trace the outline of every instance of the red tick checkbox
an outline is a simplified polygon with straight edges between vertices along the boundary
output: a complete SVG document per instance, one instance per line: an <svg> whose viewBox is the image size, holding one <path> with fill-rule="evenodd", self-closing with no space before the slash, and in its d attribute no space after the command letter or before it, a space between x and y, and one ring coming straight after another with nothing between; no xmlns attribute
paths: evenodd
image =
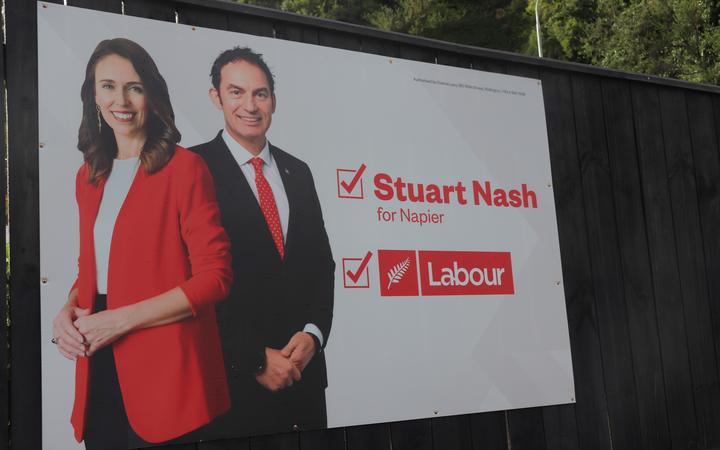
<svg viewBox="0 0 720 450"><path fill-rule="evenodd" d="M372 252L369 250L363 258L342 258L344 286L346 288L369 288L369 272L367 269L369 262L372 256Z"/></svg>
<svg viewBox="0 0 720 450"><path fill-rule="evenodd" d="M337 169L337 178L338 196L339 198L362 199L364 198L362 175L366 169L366 164L362 164L358 169Z"/></svg>

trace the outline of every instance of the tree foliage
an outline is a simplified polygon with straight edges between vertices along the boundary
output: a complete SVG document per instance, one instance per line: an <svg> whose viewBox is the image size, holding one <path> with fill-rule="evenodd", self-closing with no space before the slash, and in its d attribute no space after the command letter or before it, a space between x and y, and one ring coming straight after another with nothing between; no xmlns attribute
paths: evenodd
<svg viewBox="0 0 720 450"><path fill-rule="evenodd" d="M720 83L720 0L541 0L541 22L545 56L554 58L586 63L615 69L716 84ZM533 32L527 48L531 53L536 48L532 41L536 38ZM528 6L528 11L535 6L533 0Z"/></svg>
<svg viewBox="0 0 720 450"><path fill-rule="evenodd" d="M386 3L381 0L234 0L239 3L246 3L311 16L342 21L352 23L366 25L372 25L366 18L370 11L375 10Z"/></svg>
<svg viewBox="0 0 720 450"><path fill-rule="evenodd" d="M378 28L417 35L464 44L510 51L517 51L524 48L527 31L533 20L525 11L526 0L487 0L482 2L475 0L397 0L372 12L367 16L370 23Z"/></svg>
<svg viewBox="0 0 720 450"><path fill-rule="evenodd" d="M520 53L537 54L537 47L534 15L536 1L540 1L541 20L544 56L623 70L709 83L720 84L720 0L415 0L235 0L307 15L337 20L459 43Z"/></svg>
<svg viewBox="0 0 720 450"><path fill-rule="evenodd" d="M400 32L470 45L513 51L524 47L527 31L533 19L525 12L526 0L318 0L235 0L244 3L248 3L318 17L371 26L381 29Z"/></svg>
<svg viewBox="0 0 720 450"><path fill-rule="evenodd" d="M608 28L609 32L598 36L593 57L590 62L602 66L689 80L690 81L716 83L720 82L720 29L716 2L679 0L649 0L642 2L633 2L617 14L616 19Z"/></svg>
<svg viewBox="0 0 720 450"><path fill-rule="evenodd" d="M596 1L590 0L540 0L541 24L544 56L559 59L565 59L580 62L588 62L587 53L587 41L592 27L596 19ZM526 52L535 54L537 50L537 42L534 24L528 35ZM535 6L535 1L530 1L526 10L534 14Z"/></svg>

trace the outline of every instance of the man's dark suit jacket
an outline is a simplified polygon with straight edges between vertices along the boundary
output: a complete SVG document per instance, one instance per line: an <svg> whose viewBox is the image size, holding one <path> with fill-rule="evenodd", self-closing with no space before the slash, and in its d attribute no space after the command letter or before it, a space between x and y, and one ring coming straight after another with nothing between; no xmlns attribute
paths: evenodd
<svg viewBox="0 0 720 450"><path fill-rule="evenodd" d="M326 344L330 335L334 297L334 264L318 198L310 170L306 163L271 145L270 151L278 167L289 203L289 216L285 247L285 259L281 260L257 200L239 166L219 133L215 139L191 149L203 157L213 176L223 224L232 244L234 284L228 299L218 304L217 313L231 397L231 412L220 418L213 434L235 436L327 427L324 389L328 386L324 352L317 352L303 372L302 379L292 386L277 393L271 393L256 382L255 375L265 347L282 349L296 332L302 331L306 323L313 323L321 330Z"/></svg>

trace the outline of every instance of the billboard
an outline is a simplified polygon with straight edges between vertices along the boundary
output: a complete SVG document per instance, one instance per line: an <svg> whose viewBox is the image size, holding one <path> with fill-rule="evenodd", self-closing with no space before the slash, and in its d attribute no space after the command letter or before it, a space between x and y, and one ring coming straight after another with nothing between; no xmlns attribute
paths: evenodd
<svg viewBox="0 0 720 450"><path fill-rule="evenodd" d="M429 64L38 2L41 263L42 283L43 445L45 449L73 449L92 436L96 411L113 410L119 418L110 420L130 448L168 441L174 442L382 422L574 402L574 389L542 93L539 80ZM149 147L161 142L179 143L166 162L149 162ZM83 354L62 354L68 323L79 333ZM94 154L112 152L110 177ZM70 292L73 309L58 320ZM114 394L114 404L98 401ZM254 166L252 156L267 158Z"/></svg>

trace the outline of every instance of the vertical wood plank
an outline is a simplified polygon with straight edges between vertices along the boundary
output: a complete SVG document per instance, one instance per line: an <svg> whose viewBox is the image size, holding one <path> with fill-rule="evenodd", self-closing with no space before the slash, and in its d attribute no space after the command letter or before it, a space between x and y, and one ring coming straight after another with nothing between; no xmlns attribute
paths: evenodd
<svg viewBox="0 0 720 450"><path fill-rule="evenodd" d="M348 427L346 428L347 442L347 450L391 450L391 441L390 424L384 423L382 424L377 424Z"/></svg>
<svg viewBox="0 0 720 450"><path fill-rule="evenodd" d="M720 366L720 303L712 300L720 298L720 279L713 274L720 273L720 233L715 233L713 227L720 222L720 162L718 161L720 153L720 95L712 96L710 101L713 114L714 133L707 136L697 136L699 132L693 125L700 127L703 133L707 133L709 129L702 121L705 117L700 118L699 114L708 114L706 108L700 107L706 102L695 99L701 95L697 94L688 98L689 110L693 139L694 153L696 161L696 172L698 180L698 199L700 207L706 253L706 264L709 283L709 294L711 301L713 328L715 336L716 355Z"/></svg>
<svg viewBox="0 0 720 450"><path fill-rule="evenodd" d="M227 19L228 21L228 30L231 31L254 35L258 36L271 37L275 37L275 30L273 24L270 20L238 14L229 14Z"/></svg>
<svg viewBox="0 0 720 450"><path fill-rule="evenodd" d="M319 43L318 30L315 28L296 24L289 22L278 22L274 24L275 36L276 38L281 39L288 40L317 45Z"/></svg>
<svg viewBox="0 0 720 450"><path fill-rule="evenodd" d="M429 49L416 46L404 45L399 47L399 57L405 59L429 63L436 63L437 57L437 52L432 49Z"/></svg>
<svg viewBox="0 0 720 450"><path fill-rule="evenodd" d="M341 32L319 29L318 32L318 44L324 46L354 51L362 51L362 41L360 36Z"/></svg>
<svg viewBox="0 0 720 450"><path fill-rule="evenodd" d="M494 60L488 58L474 57L472 60L472 69L496 73L505 73L507 70L507 65L504 61Z"/></svg>
<svg viewBox="0 0 720 450"><path fill-rule="evenodd" d="M694 174L694 168L684 92L677 89L662 88L659 92L667 166L667 171L676 244L681 293L685 322L695 405L700 436L700 445L706 448L711 441L717 441L717 436L720 431L720 387L718 383L717 369L705 273L704 253L697 201L697 192Z"/></svg>
<svg viewBox="0 0 720 450"><path fill-rule="evenodd" d="M80 7L100 11L102 11L121 14L122 10L122 4L121 0L67 0L67 5L70 6Z"/></svg>
<svg viewBox="0 0 720 450"><path fill-rule="evenodd" d="M543 408L543 420L545 431L546 446L548 450L579 450L580 446L577 434L577 426L575 414L575 405L563 405L551 406Z"/></svg>
<svg viewBox="0 0 720 450"><path fill-rule="evenodd" d="M2 166L0 170L0 175L3 182L0 187L2 206L2 216L0 220L0 242L2 246L2 263L0 267L2 274L0 285L0 450L7 450L9 446L10 429L9 424L9 383L10 379L8 345L9 331L7 326L9 315L7 267L6 232L8 215L7 206L7 186L5 182L7 175L5 161L7 161L8 149L6 144L7 132L4 114L0 114L0 134L2 141L0 145L2 149ZM5 82L5 50L3 45L0 49L0 80ZM0 89L0 105L7 106L4 89ZM4 33L4 19L0 24L0 33Z"/></svg>
<svg viewBox="0 0 720 450"><path fill-rule="evenodd" d="M141 17L149 19L171 22L175 22L175 7L173 3L167 0L124 0L124 10L126 15Z"/></svg>
<svg viewBox="0 0 720 450"><path fill-rule="evenodd" d="M526 64L507 64L505 73L512 75L524 77L529 78L539 79L539 70L537 66L530 65Z"/></svg>
<svg viewBox="0 0 720 450"><path fill-rule="evenodd" d="M197 450L197 443L186 443L182 444L163 445L153 446L153 450Z"/></svg>
<svg viewBox="0 0 720 450"><path fill-rule="evenodd" d="M347 450L345 429L341 428L335 428L333 429L306 431L300 433L300 450Z"/></svg>
<svg viewBox="0 0 720 450"><path fill-rule="evenodd" d="M234 439L211 441L201 442L197 443L197 450L250 450L250 442L249 438L237 438L239 439Z"/></svg>
<svg viewBox="0 0 720 450"><path fill-rule="evenodd" d="M299 441L299 433L285 433L283 434L269 435L253 437L250 438L250 450L300 450Z"/></svg>
<svg viewBox="0 0 720 450"><path fill-rule="evenodd" d="M228 13L218 10L202 7L184 4L177 4L178 23L189 25L222 30L228 30Z"/></svg>
<svg viewBox="0 0 720 450"><path fill-rule="evenodd" d="M470 421L472 444L472 450L508 450L508 440L506 418L506 413L501 411L496 412L490 412L470 415Z"/></svg>
<svg viewBox="0 0 720 450"><path fill-rule="evenodd" d="M598 324L594 306L592 274L589 259L588 238L582 185L580 175L580 162L578 158L574 116L572 108L573 100L569 74L552 70L541 70L541 78L543 87L558 226L563 274L576 392L576 405L577 433L582 450L610 450L610 437L607 424L608 412L605 394Z"/></svg>
<svg viewBox="0 0 720 450"><path fill-rule="evenodd" d="M10 438L14 449L41 449L41 397L40 306L38 153L37 36L36 3L25 0L5 0L7 16L6 53L6 72L8 115L9 183L12 194L10 198L11 267L12 278L10 310L11 323L10 334L11 347Z"/></svg>
<svg viewBox="0 0 720 450"><path fill-rule="evenodd" d="M627 310L640 424L639 433L643 449L671 449L670 435L668 426L660 345L653 292L652 278L643 211L642 191L638 164L629 85L624 81L604 79L602 83L603 105L608 143L608 150L612 180L612 194L615 204L615 219L619 228L620 263L624 285L623 287Z"/></svg>
<svg viewBox="0 0 720 450"><path fill-rule="evenodd" d="M473 58L467 55L459 54L460 53L442 52L442 51L437 53L437 63L439 64L458 67L470 69L473 65Z"/></svg>
<svg viewBox="0 0 720 450"><path fill-rule="evenodd" d="M441 449L446 450L472 450L472 435L470 425L470 415L462 415L460 416L454 416L442 417L431 419L431 424L433 443L433 449L437 450Z"/></svg>
<svg viewBox="0 0 720 450"><path fill-rule="evenodd" d="M391 434L392 450L433 450L432 437L432 430L429 418L416 420L392 423L390 426L391 430Z"/></svg>
<svg viewBox="0 0 720 450"><path fill-rule="evenodd" d="M720 304L717 300L720 296L720 278L716 275L720 273L720 234L716 231L720 229L720 160L718 154L718 144L716 131L720 131L713 109L713 100L719 100L719 96L688 92L686 99L694 163L698 207L705 262L705 271L708 284L708 296L716 366L720 352ZM717 433L713 433L708 442L708 447L720 447ZM720 407L716 402L714 408Z"/></svg>
<svg viewBox="0 0 720 450"><path fill-rule="evenodd" d="M589 247L602 359L605 390L609 414L607 419L613 448L625 450L638 449L639 445L636 432L639 426L632 362L622 277L620 270L620 257L618 247L618 235L609 169L602 100L599 78L575 75L571 78L578 148L581 167Z"/></svg>
<svg viewBox="0 0 720 450"><path fill-rule="evenodd" d="M712 95L712 102L714 114L715 133L717 137L718 142L720 145L720 95Z"/></svg>
<svg viewBox="0 0 720 450"><path fill-rule="evenodd" d="M545 450L546 444L542 411L540 408L529 408L507 411L508 440L509 438L508 448L514 450Z"/></svg>
<svg viewBox="0 0 720 450"><path fill-rule="evenodd" d="M396 58L400 56L400 46L391 42L378 39L363 37L361 40L361 52L366 53L379 55Z"/></svg>
<svg viewBox="0 0 720 450"><path fill-rule="evenodd" d="M660 104L656 87L633 82L631 89L639 167L641 175L646 225L660 341L668 416L671 433L672 448L696 448L699 442L696 418L692 395L692 383L688 360L687 343L680 283L677 264L677 255L664 152L663 131L660 114Z"/></svg>

